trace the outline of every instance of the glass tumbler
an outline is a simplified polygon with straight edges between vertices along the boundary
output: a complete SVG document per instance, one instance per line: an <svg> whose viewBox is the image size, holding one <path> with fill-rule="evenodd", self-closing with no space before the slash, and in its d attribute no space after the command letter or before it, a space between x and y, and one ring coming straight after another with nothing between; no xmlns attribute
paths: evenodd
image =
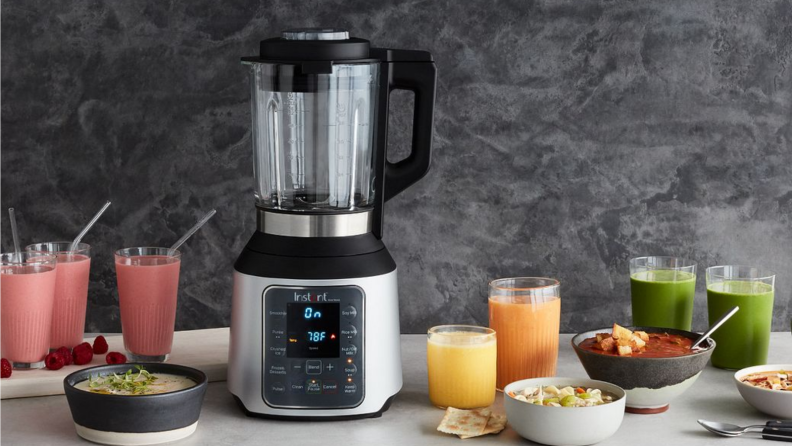
<svg viewBox="0 0 792 446"><path fill-rule="evenodd" d="M497 368L497 389L502 391L505 386L512 382L529 378L555 376L557 363L561 306L560 297L560 283L557 279L537 277L496 279L489 283L489 314L490 328L494 329L498 335Z"/></svg>
<svg viewBox="0 0 792 446"><path fill-rule="evenodd" d="M629 262L630 268L631 297L633 321L633 326L672 328L691 331L694 304L696 277L696 264L688 260L676 257L658 256L632 258Z"/></svg>
<svg viewBox="0 0 792 446"><path fill-rule="evenodd" d="M708 315L710 324L736 305L741 309L710 336L715 340L717 346L711 358L713 366L728 369L739 369L766 363L772 322L775 274L761 268L746 266L715 266L706 269Z"/></svg>
<svg viewBox="0 0 792 446"><path fill-rule="evenodd" d="M428 332L427 345L427 361L430 402L440 408L452 407L462 409L470 409L490 406L494 402L495 394L497 344L495 331L489 328L464 325L445 325L431 328Z"/></svg>
<svg viewBox="0 0 792 446"><path fill-rule="evenodd" d="M167 360L171 351L175 325L181 254L178 250L156 247L136 247L118 250L115 254L115 260L124 346L132 361L141 362L163 362Z"/></svg>
<svg viewBox="0 0 792 446"><path fill-rule="evenodd" d="M53 317L51 331L49 349L55 350L61 347L66 347L70 349L82 343L84 334L91 260L91 249L88 244L80 243L71 251L71 242L54 242L38 243L26 246L26 251L33 251L46 252L57 257L55 295L52 313L58 317Z"/></svg>
<svg viewBox="0 0 792 446"><path fill-rule="evenodd" d="M9 360L15 369L36 369L44 367L44 359L49 351L50 337L56 281L56 256L47 253L37 252L0 253L0 326L0 355Z"/></svg>

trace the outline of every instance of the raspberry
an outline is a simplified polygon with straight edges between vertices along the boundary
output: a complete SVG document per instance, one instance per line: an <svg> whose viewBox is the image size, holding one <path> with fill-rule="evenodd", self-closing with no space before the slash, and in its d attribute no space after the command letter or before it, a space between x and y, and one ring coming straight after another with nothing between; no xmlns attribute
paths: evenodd
<svg viewBox="0 0 792 446"><path fill-rule="evenodd" d="M102 335L96 337L93 344L93 354L104 354L108 352L108 345L106 340Z"/></svg>
<svg viewBox="0 0 792 446"><path fill-rule="evenodd" d="M73 360L72 355L72 353L70 349L66 347L61 347L55 351L63 358L65 367L66 366L71 365Z"/></svg>
<svg viewBox="0 0 792 446"><path fill-rule="evenodd" d="M83 365L88 363L92 361L93 356L93 352L92 348L90 344L85 342L73 348L73 356L74 364L79 365Z"/></svg>
<svg viewBox="0 0 792 446"><path fill-rule="evenodd" d="M127 359L125 355L121 353L117 352L111 352L106 355L106 360L107 364L123 364L127 362Z"/></svg>
<svg viewBox="0 0 792 446"><path fill-rule="evenodd" d="M12 372L12 367L10 363L7 359L3 358L0 361L0 378L8 378L11 376Z"/></svg>
<svg viewBox="0 0 792 446"><path fill-rule="evenodd" d="M62 356L58 352L54 352L48 354L45 358L45 365L47 369L54 370L58 370L63 367L65 362Z"/></svg>

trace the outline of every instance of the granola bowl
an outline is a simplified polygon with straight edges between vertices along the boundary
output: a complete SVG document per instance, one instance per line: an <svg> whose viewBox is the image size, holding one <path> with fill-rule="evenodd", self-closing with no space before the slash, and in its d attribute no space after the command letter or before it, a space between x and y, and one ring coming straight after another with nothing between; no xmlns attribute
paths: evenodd
<svg viewBox="0 0 792 446"><path fill-rule="evenodd" d="M504 388L504 404L509 424L520 436L534 442L556 446L579 446L597 443L609 438L619 429L624 416L626 395L625 391L618 386L606 382L582 378L535 378L513 382ZM550 407L538 404L533 404L517 399L514 395L527 388L534 388L540 386L554 386L559 387L568 386L598 389L611 395L613 400L605 404L588 407Z"/></svg>
<svg viewBox="0 0 792 446"><path fill-rule="evenodd" d="M735 383L739 392L745 401L756 409L764 413L777 418L787 420L792 419L792 391L788 390L775 390L758 386L752 385L743 381L753 375L762 374L769 372L786 371L787 383L792 377L792 364L778 364L774 365L763 365L745 368L738 371L734 374Z"/></svg>
<svg viewBox="0 0 792 446"><path fill-rule="evenodd" d="M580 343L612 329L608 327L579 333L571 341L573 348L590 378L613 383L625 389L627 396L626 410L631 413L650 414L665 412L672 400L682 394L694 384L709 360L715 347L715 343L710 337L700 345L700 349L680 356L660 357L616 356L604 354L582 348ZM631 331L636 332L640 331L650 334L671 334L694 340L701 335L689 331L666 328L648 327L627 327Z"/></svg>
<svg viewBox="0 0 792 446"><path fill-rule="evenodd" d="M76 371L64 378L64 389L78 435L90 442L113 445L146 445L170 442L188 437L196 430L203 399L208 383L206 375L199 370L179 365L159 363L101 365ZM177 390L157 389L155 394L151 389L140 389L147 386L155 387L151 378L141 371L141 367L146 372L162 379L172 376L185 379L183 386L173 386Z"/></svg>

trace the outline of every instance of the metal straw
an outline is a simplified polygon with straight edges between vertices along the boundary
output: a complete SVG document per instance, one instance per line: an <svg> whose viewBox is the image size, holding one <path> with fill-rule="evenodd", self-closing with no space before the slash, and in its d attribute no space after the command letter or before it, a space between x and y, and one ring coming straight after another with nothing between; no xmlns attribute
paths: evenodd
<svg viewBox="0 0 792 446"><path fill-rule="evenodd" d="M179 248L190 237L196 232L217 212L214 208L203 217L185 234L175 243L170 247L169 251L169 255L173 255L173 252Z"/></svg>
<svg viewBox="0 0 792 446"><path fill-rule="evenodd" d="M76 250L81 240L111 204L108 200L103 206L88 223L72 242L69 248L69 251L72 252Z"/></svg>
<svg viewBox="0 0 792 446"><path fill-rule="evenodd" d="M726 313L717 321L704 333L692 344L690 348L691 350L695 348L706 339L724 323L730 318L739 310L739 306L735 306L730 310Z"/></svg>
<svg viewBox="0 0 792 446"><path fill-rule="evenodd" d="M14 247L14 256L15 262L21 262L21 252L17 226L14 208L10 208L8 209L10 220L12 236Z"/></svg>

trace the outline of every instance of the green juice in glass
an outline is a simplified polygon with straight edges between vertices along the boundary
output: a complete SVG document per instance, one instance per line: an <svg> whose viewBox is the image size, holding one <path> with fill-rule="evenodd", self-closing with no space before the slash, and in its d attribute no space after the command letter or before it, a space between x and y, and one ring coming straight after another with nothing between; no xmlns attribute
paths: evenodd
<svg viewBox="0 0 792 446"><path fill-rule="evenodd" d="M713 323L725 313L737 305L741 309L710 336L716 341L716 348L711 358L713 366L728 369L736 369L765 364L767 359L772 320L774 293L773 286L762 282L734 280L709 284L707 290L709 323Z"/></svg>
<svg viewBox="0 0 792 446"><path fill-rule="evenodd" d="M686 330L691 330L696 278L694 273L672 270L652 270L633 273L631 277L631 292L633 325L640 326L672 328Z"/></svg>

